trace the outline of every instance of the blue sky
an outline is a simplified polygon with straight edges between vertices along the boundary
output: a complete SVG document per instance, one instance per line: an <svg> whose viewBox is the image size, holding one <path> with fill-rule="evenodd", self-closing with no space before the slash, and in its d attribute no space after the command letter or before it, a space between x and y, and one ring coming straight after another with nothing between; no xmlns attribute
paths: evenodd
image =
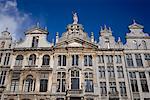
<svg viewBox="0 0 150 100"><path fill-rule="evenodd" d="M79 21L79 23L83 25L86 32L90 35L91 32L94 32L94 34L97 41L98 39L100 28L100 26L104 26L105 25L112 28L113 34L116 38L121 37L122 40L125 44L125 35L128 31L129 33L128 27L131 23L132 25L132 20L135 19L137 23L144 25L144 31L146 32L150 32L150 4L150 0L9 0L4 1L4 0L1 1L0 3L4 5L5 5L7 1L15 2L16 4L15 6L19 14L19 18L24 18L21 24L17 24L17 30L20 30L18 31L14 31L16 36L20 36L17 34L22 34L26 29L32 26L37 22L41 22L40 23L42 27L47 26L50 34L48 36L48 40L51 41L54 37L55 39L55 32L59 32L60 36L63 32L67 31L65 29L67 25L68 24L72 23L72 11L74 11L78 13ZM14 15L9 15L12 16Z"/></svg>

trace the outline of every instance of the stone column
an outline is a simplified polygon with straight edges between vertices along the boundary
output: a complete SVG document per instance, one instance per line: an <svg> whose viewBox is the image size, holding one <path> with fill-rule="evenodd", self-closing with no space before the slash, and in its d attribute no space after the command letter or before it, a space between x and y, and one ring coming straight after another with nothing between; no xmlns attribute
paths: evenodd
<svg viewBox="0 0 150 100"><path fill-rule="evenodd" d="M38 73L36 76L36 80L34 80L35 82L35 91L38 92L39 92L40 84L40 75Z"/></svg>

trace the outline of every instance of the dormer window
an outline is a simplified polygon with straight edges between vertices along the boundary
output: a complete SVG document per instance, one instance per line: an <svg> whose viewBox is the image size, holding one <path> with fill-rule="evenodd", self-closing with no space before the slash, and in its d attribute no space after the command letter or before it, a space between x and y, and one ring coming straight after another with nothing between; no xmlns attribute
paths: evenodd
<svg viewBox="0 0 150 100"><path fill-rule="evenodd" d="M38 44L39 38L40 37L37 36L33 37L32 42L32 47L38 47Z"/></svg>

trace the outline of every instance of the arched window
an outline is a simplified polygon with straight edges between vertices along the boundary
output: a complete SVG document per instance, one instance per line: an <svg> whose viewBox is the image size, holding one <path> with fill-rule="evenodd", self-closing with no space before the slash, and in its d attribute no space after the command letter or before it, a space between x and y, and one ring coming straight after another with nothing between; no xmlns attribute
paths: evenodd
<svg viewBox="0 0 150 100"><path fill-rule="evenodd" d="M24 80L23 84L24 82L23 86L24 84L24 91L26 92L30 92L35 90L35 81L33 80L33 76L32 75L28 75L26 79L27 80Z"/></svg>
<svg viewBox="0 0 150 100"><path fill-rule="evenodd" d="M30 55L29 60L29 65L35 65L36 63L36 56L37 55L34 54Z"/></svg>
<svg viewBox="0 0 150 100"><path fill-rule="evenodd" d="M42 65L49 65L50 57L49 55L45 55L44 54L43 59Z"/></svg>
<svg viewBox="0 0 150 100"><path fill-rule="evenodd" d="M17 66L21 66L22 65L23 57L22 55L18 55L16 58L15 66L16 65Z"/></svg>
<svg viewBox="0 0 150 100"><path fill-rule="evenodd" d="M147 49L146 41L142 40L142 43L143 49Z"/></svg>

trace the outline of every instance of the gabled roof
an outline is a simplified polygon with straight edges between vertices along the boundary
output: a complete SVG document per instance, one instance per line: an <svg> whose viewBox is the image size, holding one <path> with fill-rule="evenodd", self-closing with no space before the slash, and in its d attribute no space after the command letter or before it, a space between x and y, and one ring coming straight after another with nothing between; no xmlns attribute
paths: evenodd
<svg viewBox="0 0 150 100"><path fill-rule="evenodd" d="M35 33L38 34L36 33L43 34L48 34L48 31L39 27L36 27L32 28L26 31L25 34L31 34Z"/></svg>
<svg viewBox="0 0 150 100"><path fill-rule="evenodd" d="M133 29L143 29L145 27L141 25L136 23L134 19L133 21L133 24L128 26L130 27L128 28Z"/></svg>

